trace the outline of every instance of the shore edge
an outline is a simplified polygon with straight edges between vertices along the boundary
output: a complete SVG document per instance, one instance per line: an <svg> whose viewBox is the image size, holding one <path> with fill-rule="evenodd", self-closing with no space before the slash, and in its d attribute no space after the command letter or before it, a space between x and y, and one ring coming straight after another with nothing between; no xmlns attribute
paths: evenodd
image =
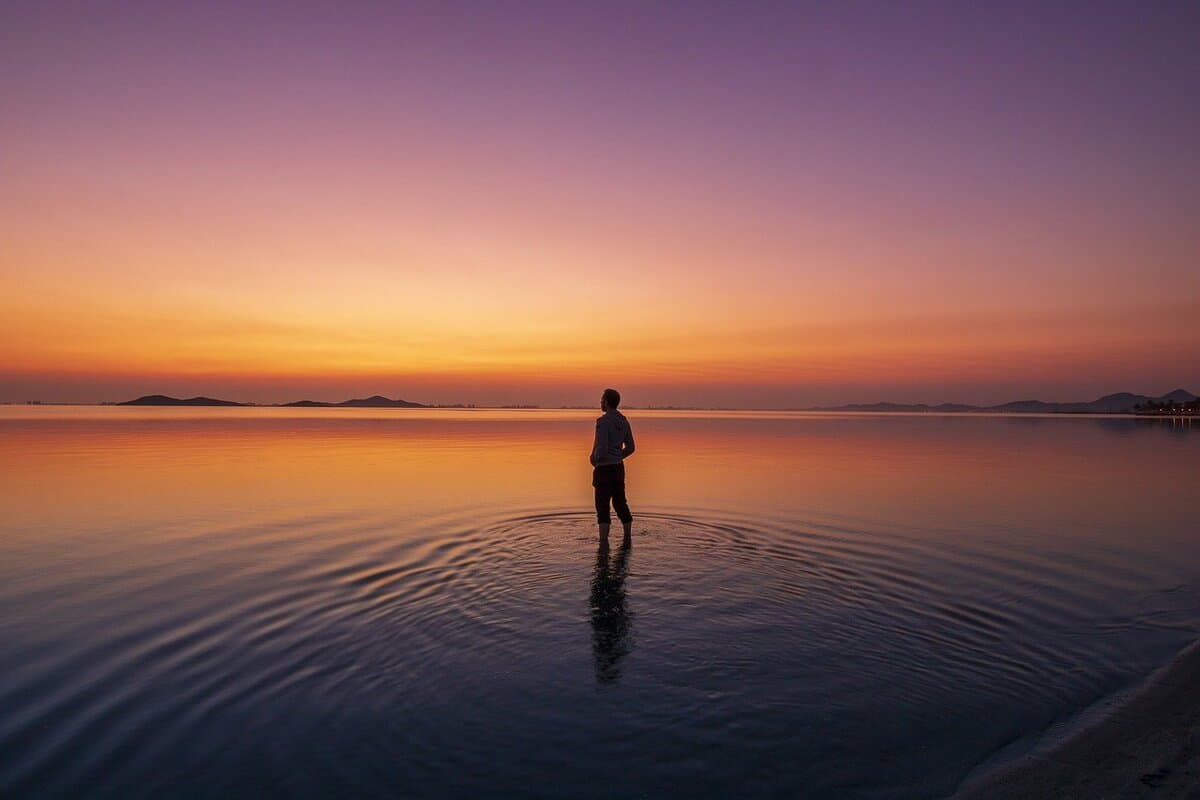
<svg viewBox="0 0 1200 800"><path fill-rule="evenodd" d="M1046 753L1027 755L960 786L952 798L959 800L1022 798L1182 798L1200 794L1200 638L1178 653L1168 664L1153 673L1111 713Z"/></svg>

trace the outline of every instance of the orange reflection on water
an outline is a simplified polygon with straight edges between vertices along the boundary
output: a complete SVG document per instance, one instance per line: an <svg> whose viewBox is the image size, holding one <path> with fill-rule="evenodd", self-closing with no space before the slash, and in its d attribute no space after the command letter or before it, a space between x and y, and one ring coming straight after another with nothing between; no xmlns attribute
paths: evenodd
<svg viewBox="0 0 1200 800"><path fill-rule="evenodd" d="M247 520L279 512L429 516L474 509L489 519L552 510L590 510L588 453L594 414L588 411L531 411L40 408L9 408L0 417L4 504L11 529L73 535L80 532L145 531L168 537L181 520ZM1194 460L1198 439L1185 431L1132 419L817 415L806 414L630 411L640 447L627 469L633 511L654 509L685 513L720 510L752 518L772 514L804 519L860 519L935 532L948 520L998 525L1060 520L1078 531L1080 520L1126 518L1143 526L1178 513L1182 489L1162 476L1181 474Z"/></svg>

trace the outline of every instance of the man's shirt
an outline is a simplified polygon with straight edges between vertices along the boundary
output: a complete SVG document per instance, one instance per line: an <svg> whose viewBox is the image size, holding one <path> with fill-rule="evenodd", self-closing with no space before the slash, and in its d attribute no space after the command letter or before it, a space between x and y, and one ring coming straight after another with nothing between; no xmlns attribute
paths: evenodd
<svg viewBox="0 0 1200 800"><path fill-rule="evenodd" d="M635 444L629 421L618 410L610 410L596 420L596 435L590 459L593 466L618 465L635 451Z"/></svg>

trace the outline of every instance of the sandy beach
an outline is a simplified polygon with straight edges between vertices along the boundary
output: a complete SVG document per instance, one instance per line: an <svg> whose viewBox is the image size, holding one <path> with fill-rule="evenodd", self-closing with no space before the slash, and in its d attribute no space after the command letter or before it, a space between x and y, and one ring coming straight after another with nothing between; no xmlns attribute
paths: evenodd
<svg viewBox="0 0 1200 800"><path fill-rule="evenodd" d="M1008 798L1200 798L1200 640L1181 652L1170 664L1153 674L1128 700L1107 717L1047 753L1027 756L960 788L955 797L964 800L979 798L999 799Z"/></svg>

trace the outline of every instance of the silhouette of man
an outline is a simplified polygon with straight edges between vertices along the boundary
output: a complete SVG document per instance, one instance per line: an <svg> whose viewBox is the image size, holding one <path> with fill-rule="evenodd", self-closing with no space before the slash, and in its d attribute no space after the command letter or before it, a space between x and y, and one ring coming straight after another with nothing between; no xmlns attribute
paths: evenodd
<svg viewBox="0 0 1200 800"><path fill-rule="evenodd" d="M605 413L597 419L595 438L590 460L594 468L592 484L595 490L595 502L601 543L607 543L611 522L609 507L611 503L623 525L625 543L630 543L632 516L625 495L625 479L624 460L635 452L635 444L629 421L618 410L621 395L615 389L609 388L604 390L601 400L601 410Z"/></svg>

